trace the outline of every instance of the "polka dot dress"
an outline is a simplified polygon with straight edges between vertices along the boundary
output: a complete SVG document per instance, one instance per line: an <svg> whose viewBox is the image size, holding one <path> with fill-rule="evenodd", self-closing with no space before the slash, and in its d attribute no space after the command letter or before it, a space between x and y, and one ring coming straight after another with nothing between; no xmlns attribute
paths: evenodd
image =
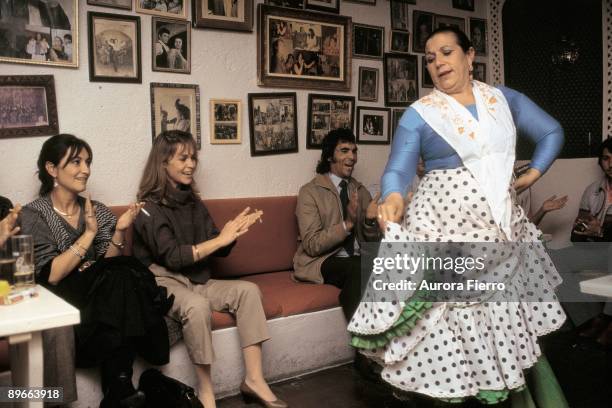
<svg viewBox="0 0 612 408"><path fill-rule="evenodd" d="M404 225L389 224L378 256L389 257L399 248L396 243L392 248L384 243L416 242L405 247L407 251L418 250L418 242L487 243L509 243L497 246L499 253L489 254L491 280L506 281L505 301L473 297L466 301L434 302L431 308L420 312L420 317L410 331L394 338L381 348L359 351L383 365L382 378L397 388L440 398L456 398L474 396L481 390L515 389L525 384L523 371L536 363L541 353L536 338L560 328L566 318L554 294L554 288L561 283L561 279L537 237L541 234L534 225L527 220L523 211L518 205L513 206L511 225L512 236L507 238L493 220L488 205L471 173L465 167L451 170L435 170L426 174L407 210ZM384 296L366 291L365 297L349 323L349 331L357 335L372 335L386 332L393 327L413 292L384 292ZM398 282L398 276L418 282L424 278L421 270L406 278L405 271L393 270L371 278ZM478 251L480 247L473 245L469 250ZM539 289L532 294L526 287Z"/></svg>

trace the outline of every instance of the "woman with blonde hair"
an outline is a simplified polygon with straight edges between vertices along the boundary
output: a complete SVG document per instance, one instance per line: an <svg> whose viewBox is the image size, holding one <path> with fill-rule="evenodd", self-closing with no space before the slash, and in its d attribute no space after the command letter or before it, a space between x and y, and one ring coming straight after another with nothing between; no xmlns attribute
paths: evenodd
<svg viewBox="0 0 612 408"><path fill-rule="evenodd" d="M259 289L254 283L238 280L219 280L210 278L211 272L208 260L210 256L228 256L237 238L247 232L250 226L261 218L262 211L251 211L248 207L219 230L200 198L194 178L198 163L196 142L190 133L175 130L163 132L156 138L146 163L138 192L138 200L145 202L144 210L136 217L133 248L135 256L143 262L156 276L157 282L175 296L175 302L168 315L182 323L183 337L197 374L199 398L206 408L216 407L211 374L211 365L215 357L212 346L211 311L231 312L235 315L246 368L246 377L240 388L246 399L251 399L266 407L282 408L289 406L275 396L264 379L262 369L262 344L269 336Z"/></svg>

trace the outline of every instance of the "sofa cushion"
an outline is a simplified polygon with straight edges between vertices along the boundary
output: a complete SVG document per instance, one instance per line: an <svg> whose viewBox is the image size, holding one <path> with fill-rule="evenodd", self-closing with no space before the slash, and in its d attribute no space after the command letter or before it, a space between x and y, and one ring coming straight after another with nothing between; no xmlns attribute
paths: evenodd
<svg viewBox="0 0 612 408"><path fill-rule="evenodd" d="M280 197L242 198L208 200L204 201L218 228L222 229L225 223L234 217L246 207L263 211L263 222L254 224L250 229L248 233L239 238L230 255L225 258L211 258L212 276L218 278L236 277L262 273L291 270L293 266L293 257L297 249L298 228L295 213L297 197L293 196Z"/></svg>
<svg viewBox="0 0 612 408"><path fill-rule="evenodd" d="M338 297L339 293L339 289L331 285L321 284L314 284L294 281L291 276L292 271L278 272L246 276L241 279L253 282L259 286L266 301L278 303L282 309L281 316L288 316L323 310L339 306Z"/></svg>

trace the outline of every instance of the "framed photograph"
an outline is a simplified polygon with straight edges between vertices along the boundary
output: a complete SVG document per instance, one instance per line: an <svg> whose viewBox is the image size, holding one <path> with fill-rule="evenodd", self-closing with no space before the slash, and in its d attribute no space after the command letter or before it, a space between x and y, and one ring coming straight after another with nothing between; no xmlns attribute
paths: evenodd
<svg viewBox="0 0 612 408"><path fill-rule="evenodd" d="M384 27L375 26L353 23L353 57L357 58L382 59L384 52Z"/></svg>
<svg viewBox="0 0 612 408"><path fill-rule="evenodd" d="M435 28L446 27L453 26L459 29L465 33L466 31L465 23L465 19L460 17L440 15L435 15Z"/></svg>
<svg viewBox="0 0 612 408"><path fill-rule="evenodd" d="M391 30L390 47L390 51L392 52L405 53L409 53L409 41L410 33L402 31L397 31Z"/></svg>
<svg viewBox="0 0 612 408"><path fill-rule="evenodd" d="M152 49L151 53L152 57L152 70L157 71L189 74L191 70L191 28L189 22L158 17L152 17Z"/></svg>
<svg viewBox="0 0 612 408"><path fill-rule="evenodd" d="M194 27L201 28L210 28L237 31L246 31L251 32L253 28L253 0L194 0Z"/></svg>
<svg viewBox="0 0 612 408"><path fill-rule="evenodd" d="M472 70L473 79L482 82L486 83L487 82L486 73L486 64L484 63L474 62L473 65L473 72Z"/></svg>
<svg viewBox="0 0 612 408"><path fill-rule="evenodd" d="M394 136L398 125L400 120L406 109L404 108L394 108L396 109L392 109L392 113L391 132L391 138L392 140Z"/></svg>
<svg viewBox="0 0 612 408"><path fill-rule="evenodd" d="M359 67L359 74L358 97L359 101L378 102L379 76L379 68Z"/></svg>
<svg viewBox="0 0 612 408"><path fill-rule="evenodd" d="M390 0L391 26L391 30L398 30L409 31L409 4L405 2L396 0Z"/></svg>
<svg viewBox="0 0 612 408"><path fill-rule="evenodd" d="M322 11L339 14L339 10L340 0L304 0L306 9Z"/></svg>
<svg viewBox="0 0 612 408"><path fill-rule="evenodd" d="M87 4L96 6L113 8L127 10L132 10L132 0L87 0Z"/></svg>
<svg viewBox="0 0 612 408"><path fill-rule="evenodd" d="M320 149L323 138L331 131L336 129L345 128L354 131L354 121L355 97L323 94L309 94L308 107L307 134L307 149Z"/></svg>
<svg viewBox="0 0 612 408"><path fill-rule="evenodd" d="M469 11L473 11L475 10L474 5L474 0L452 0L452 7L456 9L466 10Z"/></svg>
<svg viewBox="0 0 612 408"><path fill-rule="evenodd" d="M95 82L114 82L141 83L142 73L140 27L140 17L135 16L88 12L89 71L90 81Z"/></svg>
<svg viewBox="0 0 612 408"><path fill-rule="evenodd" d="M390 106L406 106L418 99L418 64L416 55L392 54L385 54L384 60L385 100L385 105Z"/></svg>
<svg viewBox="0 0 612 408"><path fill-rule="evenodd" d="M285 7L299 9L304 9L304 0L265 0L265 4L271 5L274 6Z"/></svg>
<svg viewBox="0 0 612 408"><path fill-rule="evenodd" d="M390 125L390 108L366 107L357 107L357 135L356 140L358 144L390 144L390 133L389 129Z"/></svg>
<svg viewBox="0 0 612 408"><path fill-rule="evenodd" d="M188 17L187 12L188 0L135 0L135 11L139 13L153 14L159 16L183 19L187 19Z"/></svg>
<svg viewBox="0 0 612 408"><path fill-rule="evenodd" d="M75 68L79 67L78 44L79 33L78 28L78 0L32 1L20 0L0 1L0 62L6 62L44 65Z"/></svg>
<svg viewBox="0 0 612 408"><path fill-rule="evenodd" d="M486 20L482 19L474 18L470 18L470 39L475 50L476 55L483 56L487 56L487 24Z"/></svg>
<svg viewBox="0 0 612 408"><path fill-rule="evenodd" d="M241 144L242 140L241 123L242 123L241 110L242 100L218 99L210 99L210 120L211 124L210 135L210 140L211 144Z"/></svg>
<svg viewBox="0 0 612 408"><path fill-rule="evenodd" d="M342 0L345 1L353 3L357 3L361 4L372 5L372 6L376 5L376 0Z"/></svg>
<svg viewBox="0 0 612 408"><path fill-rule="evenodd" d="M433 88L434 86L433 81L429 72L427 68L427 62L425 56L422 56L421 62L422 66L421 87L426 88Z"/></svg>
<svg viewBox="0 0 612 408"><path fill-rule="evenodd" d="M351 81L351 18L329 14L288 9L259 4L258 9L259 16L258 33L258 71L259 85L263 86L334 90L339 91L350 91Z"/></svg>
<svg viewBox="0 0 612 408"><path fill-rule="evenodd" d="M151 103L151 111L152 139L154 140L161 132L169 130L179 130L191 133L197 142L198 149L201 149L199 85L163 83L150 83Z"/></svg>
<svg viewBox="0 0 612 408"><path fill-rule="evenodd" d="M412 51L416 53L425 53L425 43L427 38L434 28L434 15L430 13L414 10L413 13L413 24L412 47Z"/></svg>
<svg viewBox="0 0 612 408"><path fill-rule="evenodd" d="M0 138L35 136L50 135L59 133L58 117L53 75L29 75L27 76L0 76Z"/></svg>
<svg viewBox="0 0 612 408"><path fill-rule="evenodd" d="M296 93L248 93L251 156L257 156L298 152Z"/></svg>

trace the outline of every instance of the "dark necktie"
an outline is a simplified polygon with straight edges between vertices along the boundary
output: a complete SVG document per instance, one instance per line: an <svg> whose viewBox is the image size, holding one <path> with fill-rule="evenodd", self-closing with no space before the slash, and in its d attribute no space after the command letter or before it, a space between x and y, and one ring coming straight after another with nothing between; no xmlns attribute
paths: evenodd
<svg viewBox="0 0 612 408"><path fill-rule="evenodd" d="M342 206L342 211L343 219L346 220L348 215L347 213L347 209L349 201L348 188L348 184L345 179L340 182L341 191L340 189L340 198ZM354 253L354 239L355 237L353 231L343 242L343 246L349 256L352 256Z"/></svg>

